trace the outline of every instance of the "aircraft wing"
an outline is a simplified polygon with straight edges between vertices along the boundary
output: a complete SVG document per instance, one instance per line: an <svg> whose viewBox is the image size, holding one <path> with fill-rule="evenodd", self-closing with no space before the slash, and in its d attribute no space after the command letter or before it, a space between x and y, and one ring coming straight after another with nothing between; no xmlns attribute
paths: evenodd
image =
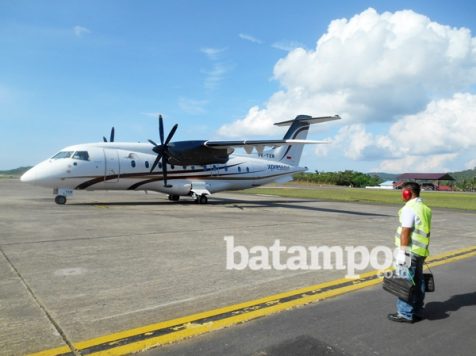
<svg viewBox="0 0 476 356"><path fill-rule="evenodd" d="M212 148L221 149L225 149L244 148L248 154L252 152L254 147L258 153L263 153L265 147L277 147L285 145L300 144L327 144L331 141L300 140L292 139L288 139L284 140L282 139L280 140L255 140L221 141L207 141L203 143L204 146Z"/></svg>

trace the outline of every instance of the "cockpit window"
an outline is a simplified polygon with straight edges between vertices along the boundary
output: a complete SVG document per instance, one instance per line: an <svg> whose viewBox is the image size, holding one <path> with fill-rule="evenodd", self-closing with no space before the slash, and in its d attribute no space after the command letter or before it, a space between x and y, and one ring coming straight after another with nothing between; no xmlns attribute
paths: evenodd
<svg viewBox="0 0 476 356"><path fill-rule="evenodd" d="M87 151L76 151L73 156L72 158L75 159L87 161L89 160L89 155Z"/></svg>
<svg viewBox="0 0 476 356"><path fill-rule="evenodd" d="M70 158L73 153L73 151L61 151L52 157L52 159L59 159Z"/></svg>

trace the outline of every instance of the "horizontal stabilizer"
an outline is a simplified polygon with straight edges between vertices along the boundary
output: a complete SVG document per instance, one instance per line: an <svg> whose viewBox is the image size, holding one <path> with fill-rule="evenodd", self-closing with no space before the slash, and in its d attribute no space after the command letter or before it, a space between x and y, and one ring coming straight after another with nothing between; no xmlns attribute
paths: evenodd
<svg viewBox="0 0 476 356"><path fill-rule="evenodd" d="M317 117L313 117L306 115L299 115L294 119L276 123L273 125L280 126L289 126L293 124L294 122L298 121L304 123L313 124L326 122L328 121L339 120L342 118L338 115L331 116Z"/></svg>

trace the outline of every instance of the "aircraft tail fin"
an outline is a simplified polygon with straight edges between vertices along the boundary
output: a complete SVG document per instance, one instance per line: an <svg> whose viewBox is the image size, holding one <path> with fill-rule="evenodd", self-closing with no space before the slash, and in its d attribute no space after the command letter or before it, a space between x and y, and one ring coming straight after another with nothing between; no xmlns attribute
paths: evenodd
<svg viewBox="0 0 476 356"><path fill-rule="evenodd" d="M296 140L305 140L307 137L309 129L311 124L326 122L340 119L339 115L322 117L313 117L306 115L298 115L294 120L290 120L277 123L274 125L281 126L290 126L283 138L285 140L289 139ZM293 144L289 145L285 145L274 149L273 152L276 160L290 165L298 166L302 153L304 145L302 144Z"/></svg>

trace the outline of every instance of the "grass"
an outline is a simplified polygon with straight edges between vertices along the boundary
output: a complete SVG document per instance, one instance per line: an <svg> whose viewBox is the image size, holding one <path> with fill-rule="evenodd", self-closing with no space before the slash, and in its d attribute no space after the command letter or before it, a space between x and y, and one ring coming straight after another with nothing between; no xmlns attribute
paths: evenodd
<svg viewBox="0 0 476 356"><path fill-rule="evenodd" d="M392 204L402 205L401 191L391 190L380 190L336 187L314 188L284 188L264 187L262 188L254 188L242 191L243 193L254 194L274 195L283 197L302 198L332 201ZM468 210L476 210L476 194L472 193L448 192L429 192L423 191L421 196L427 205L431 207L446 208Z"/></svg>

